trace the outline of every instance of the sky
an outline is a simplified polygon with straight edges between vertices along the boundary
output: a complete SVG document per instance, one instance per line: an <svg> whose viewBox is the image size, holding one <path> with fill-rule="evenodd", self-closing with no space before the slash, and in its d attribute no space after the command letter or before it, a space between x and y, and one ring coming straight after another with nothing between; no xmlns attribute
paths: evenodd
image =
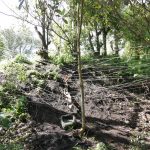
<svg viewBox="0 0 150 150"><path fill-rule="evenodd" d="M0 27L3 28L7 28L14 25L14 27L17 23L18 25L18 20L12 17L9 17L1 13L3 13L11 15L14 13L9 9L12 9L13 11L18 4L18 0L0 0Z"/></svg>

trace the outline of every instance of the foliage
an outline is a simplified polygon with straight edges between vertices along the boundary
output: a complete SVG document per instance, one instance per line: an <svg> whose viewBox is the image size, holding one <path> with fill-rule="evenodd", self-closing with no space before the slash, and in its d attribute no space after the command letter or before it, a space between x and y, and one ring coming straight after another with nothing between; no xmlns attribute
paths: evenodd
<svg viewBox="0 0 150 150"><path fill-rule="evenodd" d="M19 85L26 82L27 81L26 70L27 69L25 65L23 64L18 63L14 61L13 61L6 64L5 65L3 71L5 76L5 80L3 84L0 87L0 105L1 119L0 124L3 126L8 128L15 119L25 120L26 116L27 117L25 109L26 107L26 97L24 96L23 95L19 88ZM19 60L18 58L17 60Z"/></svg>
<svg viewBox="0 0 150 150"><path fill-rule="evenodd" d="M145 137L148 137L149 136L149 132L142 131L139 136L135 131L133 134L133 135L130 140L131 140L132 146L131 145L129 150L144 150L149 149L149 147L144 141Z"/></svg>
<svg viewBox="0 0 150 150"><path fill-rule="evenodd" d="M26 19L29 23L30 18L32 18L32 21L37 23L37 25L35 24L34 26L37 33L42 44L41 50L42 50L44 55L41 55L41 58L46 59L47 61L48 57L48 50L50 43L51 45L53 34L59 35L53 28L53 22L54 24L56 23L59 27L59 24L57 24L54 19L57 18L61 19L63 21L67 22L64 18L62 19L60 15L63 15L63 11L60 10L59 7L61 5L61 1L57 0L46 1L44 0L35 1L31 1L23 0L26 2L24 3L20 4L25 6L22 8L24 12L23 14L25 15ZM28 17L28 16L32 16L33 17Z"/></svg>
<svg viewBox="0 0 150 150"><path fill-rule="evenodd" d="M0 124L2 127L9 128L10 126L10 121L8 117L9 116L4 115L6 114L1 113L0 116Z"/></svg>
<svg viewBox="0 0 150 150"><path fill-rule="evenodd" d="M89 54L82 56L81 59L82 63L93 64L91 63L95 62L96 59L98 59L98 57L93 56Z"/></svg>
<svg viewBox="0 0 150 150"><path fill-rule="evenodd" d="M145 48L139 47L132 48L129 42L126 46L126 48L122 57L122 58L128 65L130 72L132 72L132 74L138 77L148 77L150 74L149 68L150 58L149 52L150 48L148 47Z"/></svg>
<svg viewBox="0 0 150 150"><path fill-rule="evenodd" d="M18 54L22 55L24 54L29 55L31 54L33 49L37 47L41 43L39 42L35 39L32 37L32 33L31 32L27 27L23 26L22 27L16 30L12 27L10 28L4 29L0 31L2 39L4 46L5 49L4 50L3 56L6 58L13 58Z"/></svg>
<svg viewBox="0 0 150 150"><path fill-rule="evenodd" d="M14 62L11 62L7 64L4 68L5 68L4 73L6 74L6 78L7 82L9 82L15 84L16 86L20 84L21 83L23 83L27 81L27 77L26 73L27 67L23 64L18 63Z"/></svg>
<svg viewBox="0 0 150 150"><path fill-rule="evenodd" d="M146 46L150 44L150 38L149 29L149 24L147 20L150 18L149 11L146 10L147 6L143 7L145 5L139 4L133 4L125 9L124 14L124 21L122 22L126 22L127 26L122 26L123 31L124 35L124 37L135 45L138 46L140 45L145 47ZM134 24L134 28L133 26Z"/></svg>
<svg viewBox="0 0 150 150"><path fill-rule="evenodd" d="M133 73L135 77L148 77L150 75L150 71L148 67L149 67L150 63L149 65L150 59L150 58L148 59L139 59L141 60L132 59L129 61L128 62L129 66L129 70Z"/></svg>
<svg viewBox="0 0 150 150"><path fill-rule="evenodd" d="M85 62L88 66L92 64L100 70L92 75L96 77L96 73L101 73L103 69L106 77L111 78L115 83L113 84L124 83L126 78L134 80L135 78L144 77L150 77L150 71L149 67L150 63L150 57L149 53L150 47L150 37L149 22L150 18L149 7L149 2L129 1L113 0L84 0L85 4L83 10L83 14L81 10L77 10L77 5L82 1L76 0L59 0L43 1L45 0L32 1L22 0L21 5L24 12L23 13L27 20L33 18L32 23L36 21L35 29L42 43L42 50L47 53L42 56L46 58L46 57L51 49L48 49L50 44L53 43L55 48L51 52L56 51L56 55L50 59L55 63L53 64L64 65L68 63L76 62L74 58L78 54L79 73L81 92L82 90L81 96L84 100L84 94L81 70ZM59 74L56 70L48 71L47 66L40 67L36 70L30 71L28 75L26 72L30 63L24 55L20 55L15 58L15 61L8 64L5 68L6 80L8 81L0 87L0 107L2 114L0 119L0 123L5 127L9 127L13 118L23 119L26 118L25 107L26 109L26 99L17 88L19 84L25 83L28 79L32 78L32 83L36 86L43 87L45 84L45 80L49 79L58 80L59 78ZM25 29L18 34L11 29L2 31L3 41L0 39L0 57L2 56L1 53L5 52L9 57L13 57L17 54L27 53L33 48L29 47L33 44L32 35L28 34L23 37ZM112 52L114 48L123 49L119 47L121 41L127 45L124 51L123 57L120 57L118 51L116 51L114 56L112 53L108 56L107 42L110 42L107 37L111 38L112 42ZM110 149L108 145L101 142L96 146L95 150L103 150ZM138 146L145 147L139 141L138 137L132 140L132 141L136 149ZM82 56L82 64L80 61L80 46L82 52L92 51L92 53ZM82 16L84 13L83 22L83 31L81 34ZM94 56L95 52L99 52L98 56ZM84 101L82 101L82 106L84 106ZM102 47L104 51L100 51ZM122 87L122 84L118 85Z"/></svg>
<svg viewBox="0 0 150 150"><path fill-rule="evenodd" d="M8 83L9 82L5 83L1 86L0 91L0 109L10 107L11 104L14 103L14 102L16 98L16 94L19 94L19 92L14 84Z"/></svg>
<svg viewBox="0 0 150 150"><path fill-rule="evenodd" d="M51 72L49 73L50 77L54 78L52 79L54 80L58 80L60 77L58 73L59 72L52 71L54 72Z"/></svg>
<svg viewBox="0 0 150 150"><path fill-rule="evenodd" d="M101 142L102 143L98 143L96 146L95 150L107 150L107 148L105 144Z"/></svg>
<svg viewBox="0 0 150 150"><path fill-rule="evenodd" d="M4 144L0 144L0 149L3 150L23 150L24 149L22 145L20 144L14 143L16 144L6 144L8 145Z"/></svg>
<svg viewBox="0 0 150 150"><path fill-rule="evenodd" d="M0 125L1 125L7 128L12 124L10 123L16 119L25 120L25 119L27 116L25 108L26 108L26 97L21 94L15 87L10 86L10 84L6 83L2 86L2 87L0 91L0 109L1 113L0 118Z"/></svg>
<svg viewBox="0 0 150 150"><path fill-rule="evenodd" d="M22 64L26 64L31 65L32 63L27 59L28 58L22 55L18 55L15 57L15 61L14 62Z"/></svg>
<svg viewBox="0 0 150 150"><path fill-rule="evenodd" d="M57 55L52 58L52 59L54 63L55 64L62 65L70 63L73 61L73 58L71 54L64 53L64 54Z"/></svg>
<svg viewBox="0 0 150 150"><path fill-rule="evenodd" d="M3 57L4 49L5 48L4 45L3 41L0 35L0 61Z"/></svg>

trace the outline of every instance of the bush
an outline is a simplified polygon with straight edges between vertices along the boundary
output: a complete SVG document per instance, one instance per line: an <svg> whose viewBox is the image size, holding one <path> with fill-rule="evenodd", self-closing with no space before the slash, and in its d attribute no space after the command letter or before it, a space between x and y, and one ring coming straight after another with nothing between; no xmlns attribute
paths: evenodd
<svg viewBox="0 0 150 150"><path fill-rule="evenodd" d="M0 118L0 125L1 125L8 128L10 126L11 122L17 119L23 120L27 117L26 112L26 97L16 88L14 84L6 83L0 87L0 113L1 111Z"/></svg>
<svg viewBox="0 0 150 150"><path fill-rule="evenodd" d="M57 55L52 58L52 59L54 63L55 64L62 65L70 63L73 61L73 56L72 58L71 54L64 54L60 55Z"/></svg>
<svg viewBox="0 0 150 150"><path fill-rule="evenodd" d="M14 62L18 63L31 65L32 63L27 59L28 58L22 55L17 55L15 58Z"/></svg>
<svg viewBox="0 0 150 150"><path fill-rule="evenodd" d="M15 85L10 83L7 83L7 82L1 86L0 89L0 110L5 107L8 108L6 107L10 107L10 105L12 102L13 104L15 100L17 95L20 94L21 94L17 89Z"/></svg>
<svg viewBox="0 0 150 150"><path fill-rule="evenodd" d="M9 127L13 121L15 121L17 119L21 120L19 121L24 121L27 117L28 115L26 113L26 97L22 96L18 96L13 102L9 103L9 106L5 107L7 106L3 106L2 110L1 108L0 121L0 125L4 127L9 128Z"/></svg>
<svg viewBox="0 0 150 150"><path fill-rule="evenodd" d="M5 73L7 82L13 83L13 84L17 85L19 84L27 81L27 77L26 72L27 69L25 65L13 62L12 62L8 64L7 64L4 69L5 69L4 72Z"/></svg>
<svg viewBox="0 0 150 150"><path fill-rule="evenodd" d="M107 146L103 143L101 142L97 144L95 149L93 150L108 150Z"/></svg>
<svg viewBox="0 0 150 150"><path fill-rule="evenodd" d="M11 123L11 122L9 118L6 114L0 113L0 124L2 127L9 128Z"/></svg>
<svg viewBox="0 0 150 150"><path fill-rule="evenodd" d="M85 63L91 64L94 60L94 59L98 59L93 56L89 54L86 55L82 56L81 59L82 62Z"/></svg>
<svg viewBox="0 0 150 150"><path fill-rule="evenodd" d="M58 80L60 77L58 72L54 71L52 72L50 72L49 75L53 80Z"/></svg>
<svg viewBox="0 0 150 150"><path fill-rule="evenodd" d="M23 148L24 150L23 145L19 144L6 144L8 145L4 144L0 144L0 150L23 150Z"/></svg>

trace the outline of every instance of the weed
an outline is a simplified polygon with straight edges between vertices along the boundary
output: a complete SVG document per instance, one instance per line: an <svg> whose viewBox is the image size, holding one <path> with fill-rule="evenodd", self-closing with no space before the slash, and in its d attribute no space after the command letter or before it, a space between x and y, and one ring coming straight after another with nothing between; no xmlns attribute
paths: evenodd
<svg viewBox="0 0 150 150"><path fill-rule="evenodd" d="M131 145L130 150L147 150L148 148L148 147L145 143L143 139L145 139L145 137L149 136L147 135L148 133L143 132L142 134L141 132L139 136L137 133L134 133L133 137L131 139L132 147Z"/></svg>
<svg viewBox="0 0 150 150"><path fill-rule="evenodd" d="M21 83L25 83L27 80L26 70L27 68L26 69L25 65L13 62L10 63L5 66L5 68L4 72L6 76L6 80L11 83L15 83L13 84L17 85Z"/></svg>
<svg viewBox="0 0 150 150"><path fill-rule="evenodd" d="M14 62L22 64L26 64L31 65L32 64L25 56L21 55L17 55L15 58Z"/></svg>
<svg viewBox="0 0 150 150"><path fill-rule="evenodd" d="M52 77L53 80L58 80L60 77L58 73L59 72L54 71L49 73L50 77Z"/></svg>
<svg viewBox="0 0 150 150"><path fill-rule="evenodd" d="M62 65L70 63L73 61L73 58L71 54L63 54L61 55L57 55L52 58L52 59L54 63L55 64Z"/></svg>
<svg viewBox="0 0 150 150"><path fill-rule="evenodd" d="M18 144L0 144L0 150L23 150L24 149L23 146L24 145Z"/></svg>

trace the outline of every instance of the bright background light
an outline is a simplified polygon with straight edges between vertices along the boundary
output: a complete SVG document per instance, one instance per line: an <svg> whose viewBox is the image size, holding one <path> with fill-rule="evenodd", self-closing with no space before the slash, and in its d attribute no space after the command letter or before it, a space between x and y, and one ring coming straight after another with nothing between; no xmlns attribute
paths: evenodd
<svg viewBox="0 0 150 150"><path fill-rule="evenodd" d="M13 15L13 10L14 12L17 7L18 4L19 6L19 1L17 0L0 0L0 27L3 28L7 28L11 26L14 26L18 24L18 20L12 17L2 14L3 13L10 15Z"/></svg>

